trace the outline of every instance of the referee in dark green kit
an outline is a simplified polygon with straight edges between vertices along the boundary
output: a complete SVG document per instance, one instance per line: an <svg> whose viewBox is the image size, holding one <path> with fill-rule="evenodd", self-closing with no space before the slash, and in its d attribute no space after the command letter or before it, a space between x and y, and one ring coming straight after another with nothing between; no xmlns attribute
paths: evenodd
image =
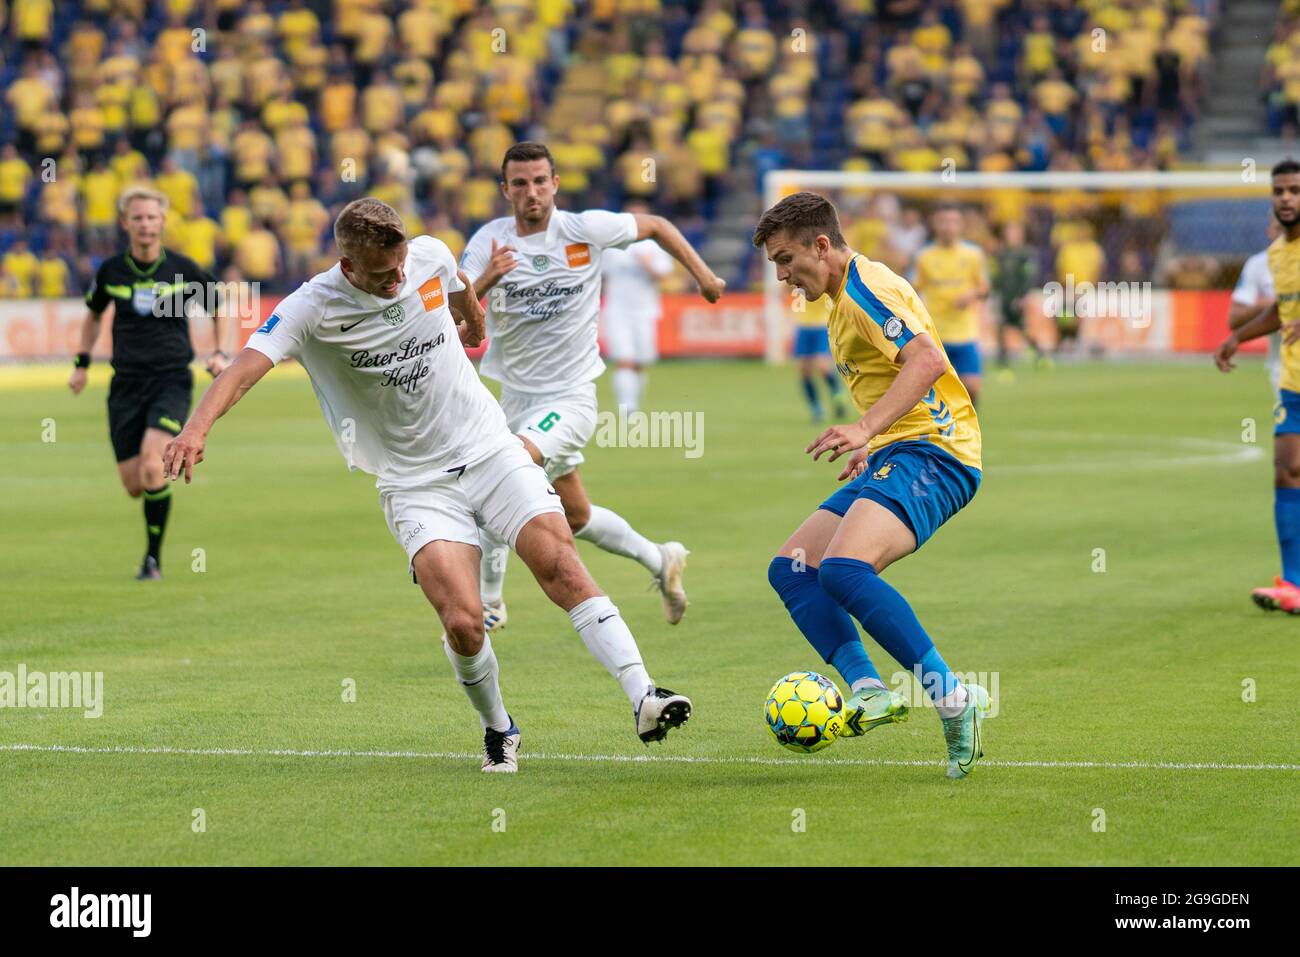
<svg viewBox="0 0 1300 957"><path fill-rule="evenodd" d="M86 298L88 312L82 326L79 351L69 385L75 396L85 388L91 353L105 308L113 304L112 359L113 374L108 399L110 434L122 484L132 497L143 497L148 546L136 580L161 579L161 547L171 504L171 485L164 478L161 454L166 443L182 430L190 409L194 381L189 366L194 357L187 314L196 297L213 318L216 349L206 365L210 374L219 375L230 361L224 350L228 325L216 304L220 289L214 277L188 257L163 249L162 238L168 200L160 192L136 186L125 190L119 202L120 222L129 239L129 251L107 258L100 266Z"/></svg>

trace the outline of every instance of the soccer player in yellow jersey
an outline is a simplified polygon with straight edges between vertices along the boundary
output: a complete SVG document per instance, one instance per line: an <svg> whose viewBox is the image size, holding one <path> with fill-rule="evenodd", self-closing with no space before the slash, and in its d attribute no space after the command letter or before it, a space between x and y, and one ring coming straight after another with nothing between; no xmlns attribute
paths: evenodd
<svg viewBox="0 0 1300 957"><path fill-rule="evenodd" d="M932 216L934 241L918 251L913 268L912 284L931 308L941 345L974 404L978 401L982 370L979 349L979 303L989 295L990 287L983 251L976 245L962 239L963 217L961 209L954 205L943 205Z"/></svg>
<svg viewBox="0 0 1300 957"><path fill-rule="evenodd" d="M1262 608L1300 614L1300 163L1288 158L1274 166L1271 174L1273 214L1283 231L1268 248L1267 257L1276 299L1256 317L1230 333L1215 353L1215 363L1223 373L1235 368L1231 360L1241 343L1283 329L1282 370L1279 393L1274 415L1275 424L1274 439L1275 525L1281 553L1282 572L1271 587L1254 589L1252 599Z"/></svg>
<svg viewBox="0 0 1300 957"><path fill-rule="evenodd" d="M850 481L824 501L789 538L769 567L769 580L804 636L852 688L843 734L854 736L907 716L903 697L886 689L856 630L854 618L885 650L920 679L941 718L947 746L949 778L965 778L981 755L981 723L988 706L988 693L978 685L961 683L948 667L905 599L879 576L887 566L913 552L975 495L981 477L980 430L971 400L940 345L933 320L914 289L888 267L851 250L844 241L834 206L820 195L802 191L787 197L762 214L753 241L775 265L778 279L801 290L811 304L828 295L832 303L828 329L833 356L861 418L853 424L829 427L806 448L815 460L829 451L829 462L848 455L838 479Z"/></svg>

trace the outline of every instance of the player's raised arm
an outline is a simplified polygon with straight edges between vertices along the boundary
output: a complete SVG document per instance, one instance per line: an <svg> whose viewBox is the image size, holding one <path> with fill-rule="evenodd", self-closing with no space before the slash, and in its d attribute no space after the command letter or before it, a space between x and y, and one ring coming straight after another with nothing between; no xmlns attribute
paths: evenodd
<svg viewBox="0 0 1300 957"><path fill-rule="evenodd" d="M637 224L637 240L652 238L661 248L684 266L698 285L702 296L710 303L716 302L725 290L726 282L715 274L686 239L677 227L661 216L650 214L633 214Z"/></svg>
<svg viewBox="0 0 1300 957"><path fill-rule="evenodd" d="M465 285L462 290L450 293L448 297L448 306L456 322L462 344L467 347L472 348L481 344L485 336L485 312L480 301L480 295L475 284L468 277L464 271L458 270L457 277Z"/></svg>
<svg viewBox="0 0 1300 957"><path fill-rule="evenodd" d="M947 369L947 360L936 342L927 334L914 335L898 352L896 360L901 366L897 376L879 400L871 406L856 424L829 427L805 449L815 460L828 451L832 453L827 461L834 461L842 455L865 447L873 437L887 430L926 396ZM852 463L839 478L846 478L857 463Z"/></svg>
<svg viewBox="0 0 1300 957"><path fill-rule="evenodd" d="M500 245L493 239L485 262L474 262L475 258L482 260L482 256L475 257L472 251L468 249L465 259L466 270L471 274L476 274L474 281L470 284L479 299L483 298L491 288L518 265L514 248L508 244Z"/></svg>
<svg viewBox="0 0 1300 957"><path fill-rule="evenodd" d="M207 391L180 434L166 445L163 454L164 475L174 481L184 472L186 484L191 483L193 466L203 461L206 438L216 420L224 414L258 381L273 367L272 359L256 349L244 348L229 367L219 375Z"/></svg>

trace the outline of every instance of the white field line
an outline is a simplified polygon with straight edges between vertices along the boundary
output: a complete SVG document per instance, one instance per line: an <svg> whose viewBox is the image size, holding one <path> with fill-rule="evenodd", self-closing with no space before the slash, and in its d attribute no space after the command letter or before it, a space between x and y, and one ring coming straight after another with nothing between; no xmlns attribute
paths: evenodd
<svg viewBox="0 0 1300 957"><path fill-rule="evenodd" d="M68 745L15 744L0 744L0 752L24 752L90 754L111 754L256 757L434 759L478 760L480 753L440 751L327 750L220 748L139 747L134 746L88 747ZM700 757L680 755L589 755L522 751L521 760L604 763L666 763L670 764L800 766L824 765L934 767L942 766L942 761L874 759L837 759L833 758L791 759L751 757ZM980 765L1003 768L1154 770L1198 771L1205 770L1253 771L1300 771L1300 764L1136 761L1026 761L984 760Z"/></svg>

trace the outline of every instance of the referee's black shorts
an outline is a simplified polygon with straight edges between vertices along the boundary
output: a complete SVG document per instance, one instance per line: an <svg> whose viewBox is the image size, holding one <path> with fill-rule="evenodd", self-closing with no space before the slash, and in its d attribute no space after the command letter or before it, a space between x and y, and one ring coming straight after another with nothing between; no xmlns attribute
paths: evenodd
<svg viewBox="0 0 1300 957"><path fill-rule="evenodd" d="M139 454L146 428L156 428L175 435L181 431L190 411L194 378L189 367L168 372L144 375L116 374L112 378L108 398L109 428L116 461L121 462Z"/></svg>

